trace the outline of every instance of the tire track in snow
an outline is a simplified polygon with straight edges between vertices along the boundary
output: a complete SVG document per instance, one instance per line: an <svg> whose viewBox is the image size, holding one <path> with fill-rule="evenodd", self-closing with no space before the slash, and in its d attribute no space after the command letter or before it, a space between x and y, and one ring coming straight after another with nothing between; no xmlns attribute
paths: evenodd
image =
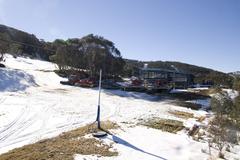
<svg viewBox="0 0 240 160"><path fill-rule="evenodd" d="M16 125L12 126L12 128L3 136L0 139L0 149L2 145L4 147L11 145L25 141L29 140L33 140L34 137L41 135L42 130L43 132L47 122L45 121L48 119L45 119L46 117L42 119L39 119L40 116L45 114L49 109L51 107L45 107L44 109L38 112L36 112L31 116L24 119L24 118L20 120L19 121ZM43 128L41 126L40 129L37 131L35 131L29 132L23 135L20 135L22 131L23 131L33 125L37 120L43 120L42 124ZM23 115L29 115L29 113L31 113L30 107L29 106L29 111ZM17 127L13 128L15 126ZM48 115L47 113L46 115Z"/></svg>
<svg viewBox="0 0 240 160"><path fill-rule="evenodd" d="M5 97L0 99L0 104L4 103L4 101L8 98Z"/></svg>
<svg viewBox="0 0 240 160"><path fill-rule="evenodd" d="M30 112L30 108L28 107L26 107L15 120L11 123L4 129L2 130L4 131L0 132L0 143L2 143L11 136L15 134L15 132L20 131L28 124L27 122L31 119L26 119L26 116L28 116Z"/></svg>
<svg viewBox="0 0 240 160"><path fill-rule="evenodd" d="M0 138L2 134L4 134L5 131L7 131L15 125L22 117L26 111L25 112L26 108L23 108L19 115L11 122L8 124L0 128L4 128L0 130Z"/></svg>
<svg viewBox="0 0 240 160"><path fill-rule="evenodd" d="M47 134L50 134L56 132L63 132L78 128L79 127L80 127L87 124L94 123L95 121L95 116L97 113L97 105L96 108L96 112L89 112L88 114L81 118L72 116L68 117L68 122L64 122L57 125L56 125L54 129L46 130L45 131L41 136L43 136ZM103 120L105 120L111 117L115 114L116 110L116 107L114 107L114 108L108 105L105 105L103 106L105 111L103 112L108 113L100 118ZM88 117L93 117L92 119L86 118ZM51 108L51 109L55 110L52 108Z"/></svg>
<svg viewBox="0 0 240 160"><path fill-rule="evenodd" d="M56 115L55 113L59 107L56 108L56 111L50 111L55 110L54 106L59 105L63 105L62 103L58 102L51 105L47 104L47 107L41 107L40 110L32 108L27 106L23 108L14 120L6 126L0 131L0 148L7 148L11 146L19 143L23 144L24 143L30 143L46 138L50 135L50 137L54 135L80 127L86 124L89 124L95 122L95 116L97 113L97 104L96 106L96 110L92 110L86 113L82 113L80 112L78 116L66 114L67 112L62 116L68 119L60 123L59 123L54 126L48 127L48 120L52 115ZM101 120L105 120L113 116L116 111L116 107L106 104L102 105ZM40 122L39 127L40 129L32 131L25 130L32 127L36 122ZM37 101L43 101L41 99ZM38 104L37 106L42 106Z"/></svg>
<svg viewBox="0 0 240 160"><path fill-rule="evenodd" d="M39 119L39 113L40 112L35 112L35 113L31 115L31 113L30 107L27 107L27 111L24 111L24 113L20 115L22 116L16 120L18 121L14 121L14 123L8 126L5 130L5 133L1 136L0 134L0 143L5 141L6 140L16 140L20 138L23 138L28 139L28 135L32 135L36 136L36 131L29 133L23 135L19 137L18 135L22 133L21 132L33 125L37 120L43 120L46 125L45 119ZM44 108L40 113L43 114L50 108ZM37 134L39 132L38 130ZM29 117L30 114L31 116ZM41 129L42 131L42 128ZM12 137L14 138L11 138Z"/></svg>

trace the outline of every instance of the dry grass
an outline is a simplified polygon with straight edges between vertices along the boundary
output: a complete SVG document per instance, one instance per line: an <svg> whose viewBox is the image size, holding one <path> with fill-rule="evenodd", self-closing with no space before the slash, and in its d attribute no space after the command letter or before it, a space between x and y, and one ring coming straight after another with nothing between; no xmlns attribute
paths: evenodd
<svg viewBox="0 0 240 160"><path fill-rule="evenodd" d="M198 93L205 96L209 96L213 94L215 94L221 92L221 89L217 88L209 88L211 89L204 90L200 90Z"/></svg>
<svg viewBox="0 0 240 160"><path fill-rule="evenodd" d="M187 119L191 118L195 118L198 122L203 122L206 118L206 116L203 116L195 117L193 113L186 112L174 110L175 111L169 111L169 113L179 118Z"/></svg>
<svg viewBox="0 0 240 160"><path fill-rule="evenodd" d="M173 93L172 93L168 95L174 99L180 100L182 101L186 101L199 99L203 99L210 98L209 95L204 94L200 93L200 90L199 92L195 93L197 92L189 92Z"/></svg>
<svg viewBox="0 0 240 160"><path fill-rule="evenodd" d="M192 109L195 110L199 110L202 106L200 104L196 104L194 103L188 102L177 100L178 101L174 101L173 104L179 106Z"/></svg>
<svg viewBox="0 0 240 160"><path fill-rule="evenodd" d="M111 147L94 138L84 138L84 136L98 130L96 124L92 124L67 132L63 133L57 137L43 140L38 142L34 144L27 145L10 151L4 154L0 155L0 160L73 160L74 158L73 156L76 154L90 155L91 154L105 156L115 156L119 153L109 150ZM102 122L102 127L104 130L115 129L119 127L118 125L109 121L105 121L107 122Z"/></svg>
<svg viewBox="0 0 240 160"><path fill-rule="evenodd" d="M192 113L185 112L181 111L173 110L175 111L169 111L169 113L179 118L187 119L192 118L194 118L194 114Z"/></svg>
<svg viewBox="0 0 240 160"><path fill-rule="evenodd" d="M156 118L158 119L152 119L145 122L142 124L148 127L156 129L160 129L160 130L172 133L176 133L175 134L179 131L180 131L185 128L183 124L183 122L175 120L166 119L162 119Z"/></svg>
<svg viewBox="0 0 240 160"><path fill-rule="evenodd" d="M203 122L206 118L205 116L199 116L201 117L197 117L197 121L199 122Z"/></svg>

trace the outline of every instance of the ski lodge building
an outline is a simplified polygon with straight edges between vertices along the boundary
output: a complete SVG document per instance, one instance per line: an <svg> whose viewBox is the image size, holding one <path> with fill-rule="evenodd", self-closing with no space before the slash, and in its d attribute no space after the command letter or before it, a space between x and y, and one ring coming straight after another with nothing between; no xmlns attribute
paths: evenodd
<svg viewBox="0 0 240 160"><path fill-rule="evenodd" d="M186 88L193 84L193 75L184 73L174 70L170 70L158 68L149 68L145 67L140 69L140 76L139 78L144 81L144 85L147 89L152 90L150 89L157 90L168 90L174 88Z"/></svg>

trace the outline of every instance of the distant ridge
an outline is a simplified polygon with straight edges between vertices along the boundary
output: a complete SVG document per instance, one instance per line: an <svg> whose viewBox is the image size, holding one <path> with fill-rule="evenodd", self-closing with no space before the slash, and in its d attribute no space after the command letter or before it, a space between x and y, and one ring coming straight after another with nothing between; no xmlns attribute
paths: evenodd
<svg viewBox="0 0 240 160"><path fill-rule="evenodd" d="M230 75L236 77L240 77L240 71L237 71L228 73Z"/></svg>

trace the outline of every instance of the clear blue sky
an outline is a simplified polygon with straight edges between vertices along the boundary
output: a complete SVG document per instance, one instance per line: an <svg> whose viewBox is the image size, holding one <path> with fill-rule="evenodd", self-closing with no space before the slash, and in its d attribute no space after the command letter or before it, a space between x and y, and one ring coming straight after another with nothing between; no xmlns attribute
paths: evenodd
<svg viewBox="0 0 240 160"><path fill-rule="evenodd" d="M160 60L179 61L211 68L226 72L240 70L240 0L117 0L19 0L0 0L0 23L14 27L36 35L39 38L49 41L59 38L67 39L68 38L81 37L91 33L100 35L114 42L122 54L124 58L143 60Z"/></svg>

